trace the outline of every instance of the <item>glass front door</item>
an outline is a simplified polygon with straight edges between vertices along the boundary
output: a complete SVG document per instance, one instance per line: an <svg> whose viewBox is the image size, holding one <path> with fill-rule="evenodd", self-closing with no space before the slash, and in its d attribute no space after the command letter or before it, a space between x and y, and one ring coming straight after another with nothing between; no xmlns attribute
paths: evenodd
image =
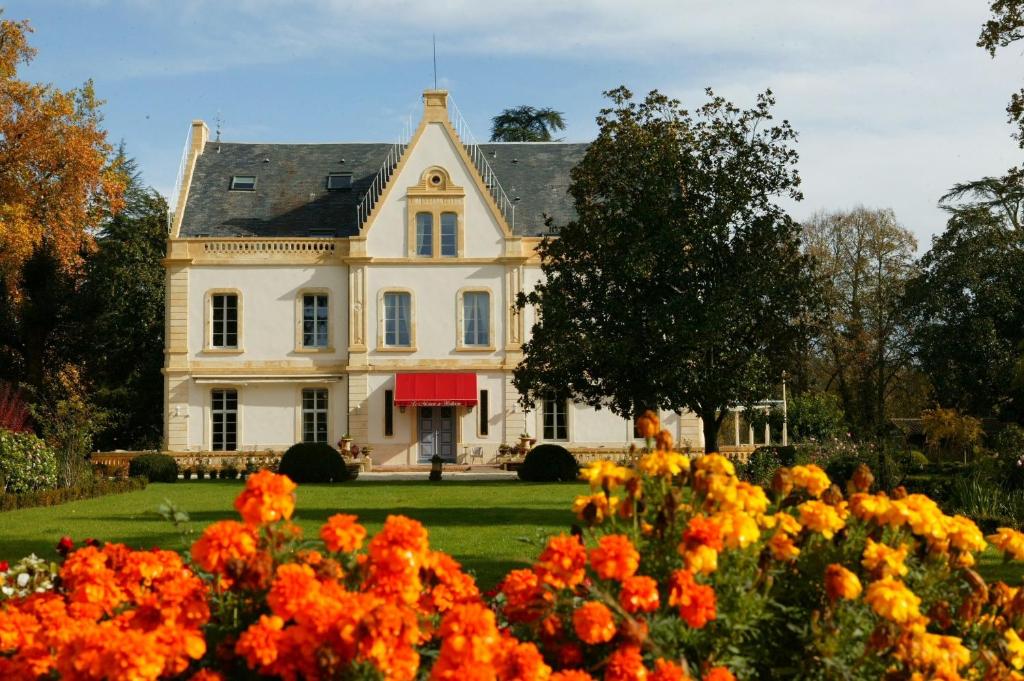
<svg viewBox="0 0 1024 681"><path fill-rule="evenodd" d="M428 464L435 453L448 462L455 463L455 432L454 407L448 406L440 407L419 407L418 427L419 437L419 445L418 462L422 464Z"/></svg>

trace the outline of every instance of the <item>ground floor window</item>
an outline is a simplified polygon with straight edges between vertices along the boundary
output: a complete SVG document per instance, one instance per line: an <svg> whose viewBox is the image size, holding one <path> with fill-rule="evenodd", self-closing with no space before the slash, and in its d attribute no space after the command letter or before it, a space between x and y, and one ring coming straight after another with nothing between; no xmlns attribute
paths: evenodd
<svg viewBox="0 0 1024 681"><path fill-rule="evenodd" d="M328 443L328 438L328 391L324 389L303 389L302 394L302 410L303 442Z"/></svg>
<svg viewBox="0 0 1024 681"><path fill-rule="evenodd" d="M567 407L567 399L557 397L550 397L543 400L543 439L548 440L568 440Z"/></svg>
<svg viewBox="0 0 1024 681"><path fill-rule="evenodd" d="M212 391L211 427L212 451L235 451L237 447L237 409L238 405L237 394L235 390L218 389Z"/></svg>

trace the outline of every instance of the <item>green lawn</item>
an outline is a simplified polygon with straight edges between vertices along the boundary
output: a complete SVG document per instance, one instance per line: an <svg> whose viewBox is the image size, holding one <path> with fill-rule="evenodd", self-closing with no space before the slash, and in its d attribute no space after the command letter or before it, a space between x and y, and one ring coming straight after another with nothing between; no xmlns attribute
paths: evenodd
<svg viewBox="0 0 1024 681"><path fill-rule="evenodd" d="M574 519L569 509L573 498L587 488L581 484L533 484L516 481L479 482L446 480L439 484L416 481L361 481L340 486L304 485L298 489L297 520L308 536L314 536L320 524L334 512L356 513L372 533L378 530L388 514L399 513L418 519L427 526L433 547L451 554L476 575L483 589L492 587L508 569L525 565L537 555L543 535L568 529ZM209 522L236 516L230 504L242 487L240 482L210 481L149 485L145 490L64 504L60 506L0 513L0 559L16 559L33 552L41 556L56 557L54 546L65 533L78 541L90 537L125 543L133 547L181 548L182 542L174 527L155 512L165 498L190 513L196 533ZM981 557L979 570L988 579L1000 579L1020 585L1024 572L1019 563L1004 564L1000 555L990 550Z"/></svg>
<svg viewBox="0 0 1024 681"><path fill-rule="evenodd" d="M568 529L574 519L570 509L573 498L587 487L577 483L534 484L517 481L444 481L440 483L413 481L363 481L342 485L301 485L297 492L296 519L310 538L329 515L340 512L357 514L372 534L378 531L389 514L404 514L423 522L430 532L431 547L450 553L476 575L483 588L492 588L507 570L524 565L538 555L541 536ZM14 560L30 553L55 558L55 544L65 534L78 541L90 537L127 544L135 548L160 547L178 549L183 545L174 527L155 512L166 498L190 514L196 532L215 520L238 517L231 506L243 483L235 481L152 483L145 490L68 503L57 507L27 509L0 513L0 559Z"/></svg>

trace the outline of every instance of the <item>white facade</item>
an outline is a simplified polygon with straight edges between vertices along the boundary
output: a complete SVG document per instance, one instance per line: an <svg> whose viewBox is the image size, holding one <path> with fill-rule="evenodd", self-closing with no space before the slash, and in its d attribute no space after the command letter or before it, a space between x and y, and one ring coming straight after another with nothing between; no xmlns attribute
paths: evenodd
<svg viewBox="0 0 1024 681"><path fill-rule="evenodd" d="M609 412L570 403L546 420L543 405L526 414L518 404L511 376L536 313L514 311L515 295L536 285L542 275L534 249L537 240L513 235L448 120L443 92L426 92L424 118L358 236L339 239L224 239L180 238L173 229L167 257L168 288L165 449L185 452L282 450L312 433L334 445L346 433L360 446L370 445L375 464L406 465L424 462L432 449L452 460L493 460L501 443L515 444L524 431L540 441L558 441L566 447L624 449L634 442L631 422ZM385 407L396 396L396 375L405 373L470 374L476 378L473 405ZM305 348L303 332L305 296L326 296L326 347ZM466 346L465 296L487 294L487 321L474 328L485 343ZM666 414L663 419L682 446L701 447L700 421L691 415ZM393 293L410 302L407 345L388 344L388 329L403 329L398 302L388 323L384 300ZM439 254L441 214L457 216L457 252L450 256ZM433 214L431 255L417 254L417 213ZM216 315L234 315L234 327L213 320ZM225 344L225 328L237 333Z"/></svg>

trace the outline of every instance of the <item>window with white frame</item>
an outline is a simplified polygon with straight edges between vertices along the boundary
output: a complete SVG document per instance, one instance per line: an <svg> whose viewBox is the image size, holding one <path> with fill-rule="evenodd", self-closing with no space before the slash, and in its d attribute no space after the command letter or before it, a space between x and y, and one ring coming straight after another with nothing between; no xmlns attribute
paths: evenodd
<svg viewBox="0 0 1024 681"><path fill-rule="evenodd" d="M329 344L329 302L327 294L303 294L303 320L302 337L303 347L310 348L326 348Z"/></svg>
<svg viewBox="0 0 1024 681"><path fill-rule="evenodd" d="M327 443L328 439L328 391L324 389L302 389L302 437L304 442Z"/></svg>
<svg viewBox="0 0 1024 681"><path fill-rule="evenodd" d="M238 406L237 391L228 389L219 389L211 391L211 451L235 451L237 447L237 428Z"/></svg>
<svg viewBox="0 0 1024 681"><path fill-rule="evenodd" d="M440 251L440 255L444 257L453 257L457 256L457 240L458 218L457 214L452 212L446 212L441 214Z"/></svg>
<svg viewBox="0 0 1024 681"><path fill-rule="evenodd" d="M416 255L429 257L433 255L433 215L430 213L422 212L416 214Z"/></svg>
<svg viewBox="0 0 1024 681"><path fill-rule="evenodd" d="M463 294L463 344L467 346L490 346L489 334L490 326L490 296L488 292L482 291L468 291Z"/></svg>
<svg viewBox="0 0 1024 681"><path fill-rule="evenodd" d="M543 400L543 439L548 440L568 440L567 405L567 399L560 397L548 397Z"/></svg>
<svg viewBox="0 0 1024 681"><path fill-rule="evenodd" d="M238 295L228 293L219 293L211 296L211 331L210 346L214 348L238 348Z"/></svg>
<svg viewBox="0 0 1024 681"><path fill-rule="evenodd" d="M411 294L407 292L392 292L384 292L383 298L384 326L384 345L390 347L406 347L411 346Z"/></svg>

